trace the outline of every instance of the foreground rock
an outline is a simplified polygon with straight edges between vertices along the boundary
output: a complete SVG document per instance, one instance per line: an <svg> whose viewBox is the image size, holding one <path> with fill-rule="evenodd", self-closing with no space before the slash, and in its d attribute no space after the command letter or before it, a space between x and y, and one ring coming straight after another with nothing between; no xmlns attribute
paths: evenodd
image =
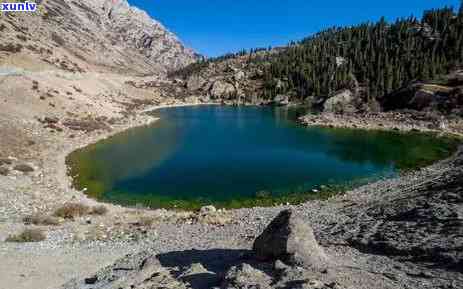
<svg viewBox="0 0 463 289"><path fill-rule="evenodd" d="M315 238L312 228L308 225L292 210L285 210L279 214L259 237L254 242L253 248L258 259L269 261L282 260L288 264L306 267L322 268L327 266L329 262L328 258L323 250L318 244Z"/></svg>

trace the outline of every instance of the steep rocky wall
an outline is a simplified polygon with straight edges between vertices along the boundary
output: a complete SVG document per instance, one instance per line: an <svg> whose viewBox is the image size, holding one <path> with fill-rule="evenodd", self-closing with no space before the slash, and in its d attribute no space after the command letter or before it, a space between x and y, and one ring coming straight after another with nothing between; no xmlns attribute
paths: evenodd
<svg viewBox="0 0 463 289"><path fill-rule="evenodd" d="M115 72L124 72L142 74L164 74L172 70L178 69L196 60L197 56L192 50L185 48L176 36L170 32L160 23L152 18L145 12L129 5L126 0L46 0L37 2L39 9L34 13L4 13L0 18L0 32L2 36L2 47L0 47L0 61L15 53L22 53L28 55L35 55L35 60L39 59L45 62L66 70L77 71L99 70Z"/></svg>

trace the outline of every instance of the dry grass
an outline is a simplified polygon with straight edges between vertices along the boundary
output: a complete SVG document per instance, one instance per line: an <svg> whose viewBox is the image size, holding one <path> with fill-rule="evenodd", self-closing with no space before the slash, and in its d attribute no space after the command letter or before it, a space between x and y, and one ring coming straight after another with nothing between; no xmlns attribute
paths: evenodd
<svg viewBox="0 0 463 289"><path fill-rule="evenodd" d="M63 125L67 127L72 130L90 132L98 130L107 130L111 128L106 124L107 123L103 120L99 119L88 118L86 119L80 119L82 120L74 119L68 119L63 122Z"/></svg>
<svg viewBox="0 0 463 289"><path fill-rule="evenodd" d="M99 205L92 208L90 214L94 215L98 215L102 216L107 214L108 213L108 209L107 207L103 205Z"/></svg>
<svg viewBox="0 0 463 289"><path fill-rule="evenodd" d="M151 228L157 221L155 217L149 216L141 216L137 222L140 226L145 227Z"/></svg>
<svg viewBox="0 0 463 289"><path fill-rule="evenodd" d="M14 242L18 243L33 242L40 242L45 240L46 239L46 235L42 230L38 229L25 229L22 233L15 235L11 235L4 241L7 242Z"/></svg>
<svg viewBox="0 0 463 289"><path fill-rule="evenodd" d="M91 211L90 207L86 205L79 203L69 203L65 204L54 212L54 216L59 217L66 219L74 219L74 218L83 216L88 215Z"/></svg>
<svg viewBox="0 0 463 289"><path fill-rule="evenodd" d="M27 216L23 218L23 220L24 224L29 225L33 224L34 225L52 226L56 226L60 224L60 220L57 217L40 214L36 214L36 215Z"/></svg>
<svg viewBox="0 0 463 289"><path fill-rule="evenodd" d="M66 203L61 207L55 210L53 216L62 218L67 219L73 219L77 217L80 217L88 215L96 215L101 216L106 215L109 211L107 207L103 205L99 205L94 207L91 207L81 203Z"/></svg>

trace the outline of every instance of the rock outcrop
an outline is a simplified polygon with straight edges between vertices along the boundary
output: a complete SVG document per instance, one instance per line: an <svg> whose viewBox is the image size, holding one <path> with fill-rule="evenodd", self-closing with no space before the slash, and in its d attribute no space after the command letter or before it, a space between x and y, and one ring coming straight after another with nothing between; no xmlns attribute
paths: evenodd
<svg viewBox="0 0 463 289"><path fill-rule="evenodd" d="M439 112L446 115L450 114L458 116L463 116L463 81L458 80L463 73L455 73L448 76L448 80L447 83L441 85L424 83L415 83L411 84L406 87L392 93L382 100L382 106L385 111L407 109L419 111L435 112Z"/></svg>
<svg viewBox="0 0 463 289"><path fill-rule="evenodd" d="M210 94L212 98L217 99L229 99L235 95L236 93L236 88L230 83L223 81L218 81L214 82L210 91Z"/></svg>
<svg viewBox="0 0 463 289"><path fill-rule="evenodd" d="M355 98L353 92L350 90L344 90L335 94L326 100L324 104L324 112L335 113L353 113L357 111L355 103L354 104Z"/></svg>
<svg viewBox="0 0 463 289"><path fill-rule="evenodd" d="M320 268L326 267L329 262L328 258L324 251L318 244L315 238L312 228L307 224L291 210L285 210L278 215L265 230L254 242L253 248L258 259L263 260L281 260L290 265L297 266Z"/></svg>
<svg viewBox="0 0 463 289"><path fill-rule="evenodd" d="M28 59L46 63L65 70L77 72L98 70L103 71L143 74L163 74L191 63L197 59L197 55L192 51L184 47L178 38L157 21L153 19L145 12L129 5L126 0L82 0L78 1L64 0L38 1L38 12L32 14L16 13L4 13L0 18L0 25L2 29L2 52L9 54L23 53Z"/></svg>
<svg viewBox="0 0 463 289"><path fill-rule="evenodd" d="M193 96L206 100L210 99L231 104L254 104L271 103L271 100L265 100L262 96L263 79L262 78L261 64L254 63L248 61L250 56L238 56L228 59L214 61L203 64L197 64L172 74L172 78L182 78L186 84L181 93L182 95ZM251 57L261 57L266 53L274 53L274 51L269 52L259 52L261 53Z"/></svg>

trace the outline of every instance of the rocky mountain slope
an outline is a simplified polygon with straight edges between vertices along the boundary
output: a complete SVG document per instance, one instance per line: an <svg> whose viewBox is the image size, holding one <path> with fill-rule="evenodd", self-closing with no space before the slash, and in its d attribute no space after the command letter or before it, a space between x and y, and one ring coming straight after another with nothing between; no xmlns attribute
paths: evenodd
<svg viewBox="0 0 463 289"><path fill-rule="evenodd" d="M175 35L170 32L160 23L149 17L147 13L129 5L126 0L45 0L37 1L39 9L36 13L3 13L0 18L0 33L2 40L0 47L0 64L15 66L27 64L28 68L39 69L54 66L71 72L106 71L136 74L164 74L172 70L178 69L196 60L197 56L192 50L185 48Z"/></svg>

